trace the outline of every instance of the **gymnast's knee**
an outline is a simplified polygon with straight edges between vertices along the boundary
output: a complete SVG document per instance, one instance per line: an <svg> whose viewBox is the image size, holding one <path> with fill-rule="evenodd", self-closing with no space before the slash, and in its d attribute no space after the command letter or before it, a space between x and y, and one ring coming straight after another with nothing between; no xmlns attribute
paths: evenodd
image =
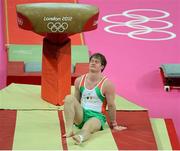
<svg viewBox="0 0 180 151"><path fill-rule="evenodd" d="M75 97L72 95L67 95L64 100L64 104L70 104L74 102Z"/></svg>

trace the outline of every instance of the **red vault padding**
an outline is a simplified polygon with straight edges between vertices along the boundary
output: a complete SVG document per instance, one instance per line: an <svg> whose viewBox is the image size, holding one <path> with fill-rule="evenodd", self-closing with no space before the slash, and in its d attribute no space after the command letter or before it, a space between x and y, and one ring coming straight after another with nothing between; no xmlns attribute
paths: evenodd
<svg viewBox="0 0 180 151"><path fill-rule="evenodd" d="M42 68L42 79L41 84L42 82L41 94L42 98L47 101L55 105L63 105L63 101L64 97L68 94L70 94L71 82L71 56L70 39L67 40L63 45L61 44L57 44L55 45L51 43L48 39L44 38L43 45L43 49Z"/></svg>

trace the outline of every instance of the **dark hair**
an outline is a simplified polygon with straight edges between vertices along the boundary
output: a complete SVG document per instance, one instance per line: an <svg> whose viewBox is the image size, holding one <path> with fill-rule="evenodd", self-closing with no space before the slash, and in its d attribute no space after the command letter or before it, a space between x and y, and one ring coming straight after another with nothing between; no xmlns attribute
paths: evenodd
<svg viewBox="0 0 180 151"><path fill-rule="evenodd" d="M96 54L91 55L89 59L90 62L92 58L95 58L100 60L102 66L103 64L104 67L101 71L102 73L105 68L107 63L105 56L99 53L94 53Z"/></svg>

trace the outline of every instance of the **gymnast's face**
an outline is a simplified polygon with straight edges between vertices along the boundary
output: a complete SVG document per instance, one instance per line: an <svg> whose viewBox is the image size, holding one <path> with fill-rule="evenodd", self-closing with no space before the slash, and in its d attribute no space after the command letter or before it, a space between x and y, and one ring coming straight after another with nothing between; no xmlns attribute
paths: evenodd
<svg viewBox="0 0 180 151"><path fill-rule="evenodd" d="M97 58L94 57L90 60L89 65L89 70L92 72L101 72L101 70L105 67L101 64L101 60Z"/></svg>

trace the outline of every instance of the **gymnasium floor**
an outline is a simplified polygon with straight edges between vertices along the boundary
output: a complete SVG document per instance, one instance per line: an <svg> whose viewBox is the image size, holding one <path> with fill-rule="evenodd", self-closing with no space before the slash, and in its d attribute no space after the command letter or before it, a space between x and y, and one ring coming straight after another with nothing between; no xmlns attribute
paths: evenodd
<svg viewBox="0 0 180 151"><path fill-rule="evenodd" d="M69 149L78 150L144 150L154 150L158 149L165 150L178 149L178 143L176 133L171 120L165 119L150 118L148 114L148 110L129 101L124 98L117 95L116 97L117 115L117 122L128 127L128 129L121 132L113 132L109 127L109 122L105 125L105 129L93 135L91 139L81 145L75 145L71 138L63 138L62 136L65 132L63 109L63 106L55 106L44 101L40 98L41 90L40 86L21 84L12 84L0 91L0 108L1 106L0 115L0 132L1 138L0 145L0 149L13 150L18 150L23 149L28 150L32 150L36 149L41 150L45 149L54 150L65 150ZM72 94L75 88L72 87Z"/></svg>

